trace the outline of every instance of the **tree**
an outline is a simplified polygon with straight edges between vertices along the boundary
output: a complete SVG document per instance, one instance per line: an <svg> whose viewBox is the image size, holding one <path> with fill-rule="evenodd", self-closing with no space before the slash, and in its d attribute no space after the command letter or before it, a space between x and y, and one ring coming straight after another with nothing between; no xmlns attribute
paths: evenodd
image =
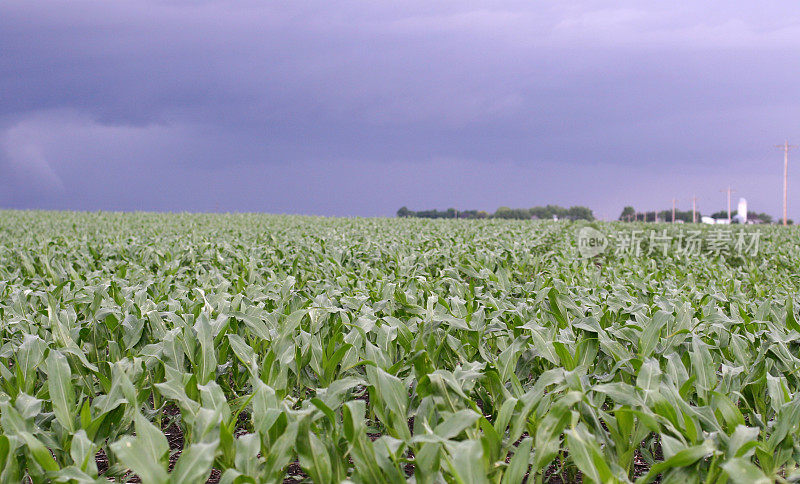
<svg viewBox="0 0 800 484"><path fill-rule="evenodd" d="M634 207L630 206L625 206L619 218L620 221L631 221L636 218L635 217L636 212L635 211Z"/></svg>
<svg viewBox="0 0 800 484"><path fill-rule="evenodd" d="M552 218L552 215L548 213L546 207L533 207L529 209L530 216L539 219L547 219Z"/></svg>
<svg viewBox="0 0 800 484"><path fill-rule="evenodd" d="M593 221L594 219L593 213L591 209L581 206L571 206L567 211L567 217L571 220L582 220Z"/></svg>
<svg viewBox="0 0 800 484"><path fill-rule="evenodd" d="M412 211L404 206L397 211L397 217L440 218L460 218L471 219L488 218L529 220L533 217L544 219L550 219L555 216L572 220L594 220L593 211L587 207L581 206L573 206L568 209L557 205L548 205L544 207L522 208L512 208L505 206L500 207L491 215L484 211L470 210L457 211L454 207L443 211L435 209L430 210Z"/></svg>
<svg viewBox="0 0 800 484"><path fill-rule="evenodd" d="M633 221L637 219L643 220L647 222L665 222L669 223L673 222L673 213L671 208L657 211L636 212L633 206L626 206L618 219L622 221ZM684 211L676 210L674 213L675 221L682 221L686 223L693 223L692 210ZM700 211L696 212L697 221L700 221Z"/></svg>
<svg viewBox="0 0 800 484"><path fill-rule="evenodd" d="M759 213L748 211L747 217L749 222L751 220L766 224L770 224L773 220L771 215L764 213Z"/></svg>
<svg viewBox="0 0 800 484"><path fill-rule="evenodd" d="M508 219L515 218L512 210L510 207L500 206L493 215L494 218Z"/></svg>

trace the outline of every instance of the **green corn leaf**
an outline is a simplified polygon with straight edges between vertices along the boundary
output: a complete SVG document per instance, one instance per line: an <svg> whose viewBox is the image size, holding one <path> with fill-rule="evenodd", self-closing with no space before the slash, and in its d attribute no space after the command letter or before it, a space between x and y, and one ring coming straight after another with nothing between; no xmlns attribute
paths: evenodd
<svg viewBox="0 0 800 484"><path fill-rule="evenodd" d="M137 412L135 416L135 423L136 437L126 436L111 445L111 449L121 462L139 476L144 484L155 484L167 482L169 478L166 469L166 460L169 447L165 436L143 416Z"/></svg>
<svg viewBox="0 0 800 484"><path fill-rule="evenodd" d="M524 438L516 448L508 468L503 475L502 484L515 484L523 481L524 475L528 472L531 455L531 448L534 441L530 438Z"/></svg>
<svg viewBox="0 0 800 484"><path fill-rule="evenodd" d="M76 400L75 393L71 379L72 373L66 357L56 350L51 350L46 362L48 377L48 385L51 401L56 418L62 426L70 432L75 432Z"/></svg>
<svg viewBox="0 0 800 484"><path fill-rule="evenodd" d="M800 332L800 324L797 320L794 313L793 304L793 299L791 298L787 298L786 307L786 318L785 322L788 329Z"/></svg>
<svg viewBox="0 0 800 484"><path fill-rule="evenodd" d="M25 431L17 433L17 435L22 438L30 453L37 464L42 467L45 471L52 472L58 471L59 467L50 452L45 445L30 433Z"/></svg>
<svg viewBox="0 0 800 484"><path fill-rule="evenodd" d="M602 483L612 483L621 482L616 478L607 463L607 458L603 454L595 439L582 424L566 431L567 443L570 453L570 457L576 464L583 474L584 478L591 482Z"/></svg>
<svg viewBox="0 0 800 484"><path fill-rule="evenodd" d="M73 435L70 446L70 456L75 466L83 472L87 473L91 476L96 476L98 471L95 457L97 452L97 447L88 437L87 433L82 428Z"/></svg>
<svg viewBox="0 0 800 484"><path fill-rule="evenodd" d="M680 468L692 465L699 460L712 454L715 450L715 446L710 440L706 440L702 444L682 449L663 462L658 463L652 466L647 474L636 481L638 484L648 482L653 479L656 475L669 469Z"/></svg>
<svg viewBox="0 0 800 484"><path fill-rule="evenodd" d="M737 457L729 460L721 466L725 471L732 482L738 484L767 484L773 482L760 469L747 459L741 457Z"/></svg>
<svg viewBox="0 0 800 484"><path fill-rule="evenodd" d="M459 483L468 484L489 484L484 467L483 450L480 443L475 441L462 441L464 442L450 443L447 446L449 456L448 461L451 472L455 481Z"/></svg>
<svg viewBox="0 0 800 484"><path fill-rule="evenodd" d="M194 443L185 448L182 453L169 477L171 483L205 482L210 474L219 442L217 439L216 441L204 443Z"/></svg>
<svg viewBox="0 0 800 484"><path fill-rule="evenodd" d="M332 482L333 476L333 472L329 456L323 443L314 433L310 432L306 418L304 426L302 424L298 432L297 445L297 451L300 463L305 472L316 482Z"/></svg>

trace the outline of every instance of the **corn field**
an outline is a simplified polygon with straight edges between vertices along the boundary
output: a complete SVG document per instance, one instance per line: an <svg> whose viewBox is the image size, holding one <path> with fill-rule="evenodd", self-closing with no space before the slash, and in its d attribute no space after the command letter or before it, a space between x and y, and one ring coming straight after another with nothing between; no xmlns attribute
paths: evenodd
<svg viewBox="0 0 800 484"><path fill-rule="evenodd" d="M760 255L603 254L591 259L580 258L574 237L579 225L566 222L351 219L258 215L135 214L3 211L0 222L0 482L191 482L517 483L566 482L759 483L800 481L800 325L795 314L800 274L798 229L762 226ZM598 224L599 231L616 230L624 224Z"/></svg>

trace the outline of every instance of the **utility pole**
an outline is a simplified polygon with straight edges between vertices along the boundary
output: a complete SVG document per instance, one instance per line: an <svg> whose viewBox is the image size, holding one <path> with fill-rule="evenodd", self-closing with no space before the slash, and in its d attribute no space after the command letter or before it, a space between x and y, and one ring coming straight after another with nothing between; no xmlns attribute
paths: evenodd
<svg viewBox="0 0 800 484"><path fill-rule="evenodd" d="M694 194L693 196L690 200L692 201L692 223L696 223L696 204L697 198Z"/></svg>
<svg viewBox="0 0 800 484"><path fill-rule="evenodd" d="M675 224L675 220L676 202L677 201L674 197L672 200L672 218L671 222Z"/></svg>
<svg viewBox="0 0 800 484"><path fill-rule="evenodd" d="M789 145L788 141L787 139L783 145L776 145L776 147L784 149L784 167L783 190L783 225L786 226L787 224L787 206L788 178L788 154L790 149L798 147L794 145Z"/></svg>
<svg viewBox="0 0 800 484"><path fill-rule="evenodd" d="M727 202L728 222L730 225L731 221L731 193L737 191L732 189L729 184L728 189L722 190L719 191L723 192L727 192Z"/></svg>

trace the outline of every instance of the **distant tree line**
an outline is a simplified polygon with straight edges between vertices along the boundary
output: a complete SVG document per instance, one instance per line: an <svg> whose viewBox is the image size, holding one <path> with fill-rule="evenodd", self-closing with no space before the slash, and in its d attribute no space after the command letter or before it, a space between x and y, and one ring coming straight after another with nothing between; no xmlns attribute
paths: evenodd
<svg viewBox="0 0 800 484"><path fill-rule="evenodd" d="M490 218L505 219L519 219L523 220L536 219L554 219L552 218L575 220L595 220L591 209L581 206L566 208L556 205L548 205L529 208L521 208L499 207L492 215L485 211L473 210L456 211L453 207L442 211L435 209L431 210L413 211L404 206L397 211L397 217L438 218L453 218L476 219Z"/></svg>
<svg viewBox="0 0 800 484"><path fill-rule="evenodd" d="M758 221L765 224L770 224L774 221L771 215L764 213L759 213L752 211L747 211L747 217L749 221ZM727 219L728 215L727 210L721 210L714 213L710 217L717 219ZM731 216L733 217L738 212L732 211Z"/></svg>
<svg viewBox="0 0 800 484"><path fill-rule="evenodd" d="M428 218L463 218L472 219L489 218L491 215L484 211L472 210L465 210L461 211L454 208L450 208L441 211L436 209L417 211L412 211L404 206L397 211L397 216L402 218L405 217Z"/></svg>

